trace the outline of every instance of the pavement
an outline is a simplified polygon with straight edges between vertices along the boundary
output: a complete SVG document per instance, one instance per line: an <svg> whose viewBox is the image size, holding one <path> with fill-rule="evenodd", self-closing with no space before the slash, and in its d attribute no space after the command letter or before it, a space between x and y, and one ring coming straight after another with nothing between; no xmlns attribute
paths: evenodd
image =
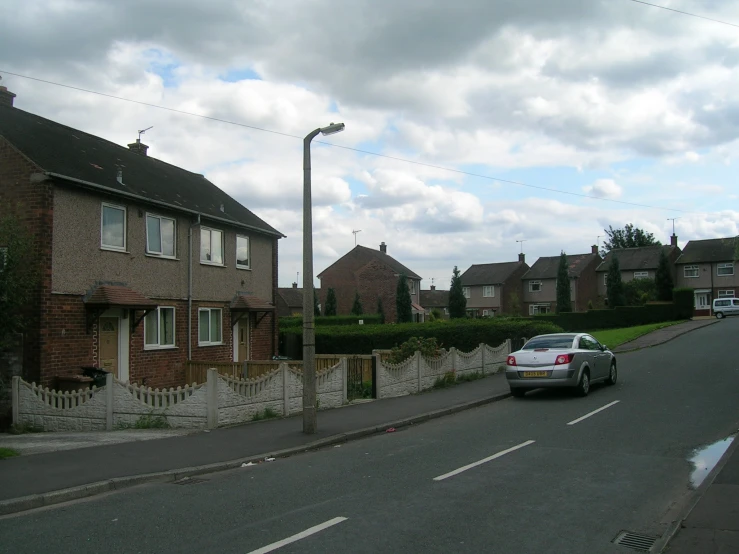
<svg viewBox="0 0 739 554"><path fill-rule="evenodd" d="M112 433L0 435L0 446L18 449L22 456L0 460L0 516L43 507L150 482L170 482L193 476L236 468L248 462L258 463L268 458L283 457L405 427L507 398L510 393L504 376L499 374L481 380L410 396L366 402L318 412L318 433L309 436L302 433L302 420L300 416L198 432L142 430ZM732 443L726 453L695 492L671 528L654 547L671 554L721 552L739 552L739 457L737 440ZM615 352L635 350L661 344L701 327L722 322L707 319L690 321L661 329L618 347Z"/></svg>

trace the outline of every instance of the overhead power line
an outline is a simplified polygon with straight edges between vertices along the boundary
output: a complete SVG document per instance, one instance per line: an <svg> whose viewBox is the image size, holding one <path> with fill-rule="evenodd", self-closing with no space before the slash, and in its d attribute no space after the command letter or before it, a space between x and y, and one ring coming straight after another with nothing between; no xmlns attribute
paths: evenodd
<svg viewBox="0 0 739 554"><path fill-rule="evenodd" d="M739 24L736 24L712 18L708 17L663 6L646 2L642 0L630 0L630 1L641 4L662 9L681 14L702 19L718 23L735 27L739 28Z"/></svg>
<svg viewBox="0 0 739 554"><path fill-rule="evenodd" d="M691 214L700 214L705 213L624 201L578 193L505 179L452 168L398 157L317 140L313 142L333 147L382 158L477 178L570 196L637 207ZM295 139L303 140L303 137L270 129L186 111L132 99L52 81L20 74L0 69L0 73L87 93L176 113L232 125Z"/></svg>

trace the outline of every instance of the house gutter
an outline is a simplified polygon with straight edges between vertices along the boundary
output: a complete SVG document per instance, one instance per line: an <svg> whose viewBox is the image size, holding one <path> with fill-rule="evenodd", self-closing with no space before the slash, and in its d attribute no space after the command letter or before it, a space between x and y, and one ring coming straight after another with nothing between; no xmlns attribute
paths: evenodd
<svg viewBox="0 0 739 554"><path fill-rule="evenodd" d="M149 198L143 196L109 187L95 183L75 178L52 172L45 171L43 174L47 176L72 182L97 190L111 194L130 198L145 203L161 206L176 211L182 212L200 217L201 215L211 220L238 227L273 236L280 238L285 238L287 236L277 231L270 231L235 221L207 214L180 206Z"/></svg>
<svg viewBox="0 0 739 554"><path fill-rule="evenodd" d="M193 228L200 225L201 221L200 213L199 215L198 213L196 221L190 224L188 234L189 245L188 266L188 353L187 360L192 361L192 311L193 289Z"/></svg>

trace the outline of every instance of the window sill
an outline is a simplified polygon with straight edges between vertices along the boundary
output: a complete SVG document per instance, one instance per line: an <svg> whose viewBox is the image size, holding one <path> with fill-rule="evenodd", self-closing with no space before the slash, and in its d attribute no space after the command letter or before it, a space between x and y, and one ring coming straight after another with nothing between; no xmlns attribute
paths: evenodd
<svg viewBox="0 0 739 554"><path fill-rule="evenodd" d="M217 342L219 343L198 343L198 347L204 347L221 346L225 343L221 342Z"/></svg>
<svg viewBox="0 0 739 554"><path fill-rule="evenodd" d="M180 258L174 257L155 254L149 253L144 253L145 257L160 259L174 261L180 261Z"/></svg>
<svg viewBox="0 0 739 554"><path fill-rule="evenodd" d="M236 265L236 269L243 270L251 271L252 268L250 267Z"/></svg>
<svg viewBox="0 0 739 554"><path fill-rule="evenodd" d="M200 265L202 265L214 267L224 267L222 268L228 267L224 264L221 264L204 261L200 260Z"/></svg>
<svg viewBox="0 0 739 554"><path fill-rule="evenodd" d="M104 251L120 253L130 254L130 251L123 249L112 247L102 246L101 245L100 250Z"/></svg>
<svg viewBox="0 0 739 554"><path fill-rule="evenodd" d="M176 346L145 346L144 349L146 351L166 351L176 350L180 349Z"/></svg>

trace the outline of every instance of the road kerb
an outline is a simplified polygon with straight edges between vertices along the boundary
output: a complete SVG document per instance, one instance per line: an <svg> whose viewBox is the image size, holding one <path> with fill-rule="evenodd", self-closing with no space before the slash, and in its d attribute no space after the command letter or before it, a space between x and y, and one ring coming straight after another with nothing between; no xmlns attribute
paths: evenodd
<svg viewBox="0 0 739 554"><path fill-rule="evenodd" d="M243 463L256 463L270 457L282 458L309 451L319 449L385 432L390 428L397 429L421 423L502 400L511 396L508 392L409 417L347 432L320 439L298 446L233 460L146 474L118 477L106 480L49 492L0 501L0 517L89 497L153 482L173 482L188 477L230 470L241 467Z"/></svg>

